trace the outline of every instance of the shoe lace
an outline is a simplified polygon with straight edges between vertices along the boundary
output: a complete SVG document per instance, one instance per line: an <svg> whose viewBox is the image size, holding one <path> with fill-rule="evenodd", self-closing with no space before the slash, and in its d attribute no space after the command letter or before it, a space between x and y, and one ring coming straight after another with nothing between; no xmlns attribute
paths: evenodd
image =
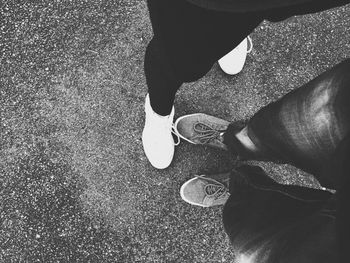
<svg viewBox="0 0 350 263"><path fill-rule="evenodd" d="M213 179L207 178L202 175L200 176L196 176L199 178L208 182L204 187L204 190L207 196L212 197L215 199L218 199L226 194L228 190L226 186L221 183ZM230 180L228 179L227 179L223 181L227 183ZM214 183L210 183L211 180Z"/></svg>
<svg viewBox="0 0 350 263"><path fill-rule="evenodd" d="M222 185L212 184L208 183L210 184L205 185L204 189L206 194L210 197L215 197L213 198L218 199L224 195L227 191L226 187Z"/></svg>
<svg viewBox="0 0 350 263"><path fill-rule="evenodd" d="M209 126L203 123L202 123L199 122L194 125L194 131L199 135L194 136L193 140L194 139L198 139L198 141L202 144L206 144L213 140L217 139L217 140L221 141L222 133L225 131L223 130L216 130Z"/></svg>
<svg viewBox="0 0 350 263"><path fill-rule="evenodd" d="M177 132L176 132L174 124L172 124L171 127L171 133L176 136L173 136L176 138L176 142L174 139L174 145L177 146L180 144L180 138Z"/></svg>

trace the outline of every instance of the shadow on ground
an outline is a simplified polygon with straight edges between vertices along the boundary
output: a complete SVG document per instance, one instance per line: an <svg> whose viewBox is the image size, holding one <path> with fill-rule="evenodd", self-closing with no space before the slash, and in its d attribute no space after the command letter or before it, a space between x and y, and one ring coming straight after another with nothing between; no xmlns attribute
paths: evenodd
<svg viewBox="0 0 350 263"><path fill-rule="evenodd" d="M143 54L152 34L145 2L135 1L106 1L90 1L48 2L44 4L24 3L7 3L2 6L1 15L5 18L0 31L1 36L0 141L0 262L232 262L234 257L221 222L221 208L205 209L190 206L181 201L178 191L182 183L196 174L226 171L233 167L232 158L225 153L184 143L177 147L173 164L163 172L153 169L144 156L140 140L143 123L143 102L147 91L143 71ZM229 120L246 119L253 115L258 109L304 83L350 55L350 7L346 6L321 13L293 18L278 24L263 22L252 34L254 48L243 71L238 76L227 77L215 66L204 78L194 83L185 84L176 97L176 117L189 113L203 112ZM317 182L310 176L288 166L258 163L278 181L317 187Z"/></svg>

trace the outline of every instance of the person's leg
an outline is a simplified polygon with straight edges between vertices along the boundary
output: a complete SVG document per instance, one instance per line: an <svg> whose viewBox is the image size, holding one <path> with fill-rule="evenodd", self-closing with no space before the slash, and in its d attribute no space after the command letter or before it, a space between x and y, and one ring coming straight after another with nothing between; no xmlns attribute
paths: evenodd
<svg viewBox="0 0 350 263"><path fill-rule="evenodd" d="M222 148L221 144L225 143L234 152L248 159L282 160L314 173L323 185L339 189L338 197L326 191L296 186L279 185L267 176L261 168L243 166L233 172L229 181L229 188L219 180L215 182L207 180L217 176L208 176L205 181L199 178L183 185L189 189L183 189L182 199L193 201L196 196L197 205L203 200L214 199L210 204L225 204L223 215L224 227L233 245L238 258L250 262L339 262L347 254L348 234L347 220L348 208L348 180L350 125L350 107L348 102L350 97L350 60L346 60L305 85L262 109L246 124L230 124L226 121L202 114L196 114L180 118L177 127L184 137L194 143L210 145ZM203 190L210 188L217 189L219 199ZM345 146L345 150L340 150Z"/></svg>
<svg viewBox="0 0 350 263"><path fill-rule="evenodd" d="M239 255L256 257L256 262L346 262L348 257L349 231L349 191L350 182L349 178L350 160L350 133L338 145L331 157L329 165L324 171L338 178L340 182L336 195L326 191L295 186L280 185L267 176L261 168L246 166L239 167L231 175L229 192L231 195L225 205L223 219L225 229L237 251Z"/></svg>
<svg viewBox="0 0 350 263"><path fill-rule="evenodd" d="M145 70L148 92L145 103L146 120L142 136L142 142L146 156L153 166L159 169L164 169L171 163L174 153L174 143L171 133L174 111L173 104L176 92L184 82L194 81L205 75L219 58L227 53L234 46L238 44L262 21L262 17L257 14L236 14L206 10L193 5L184 0L149 0L148 4L154 35L146 50L145 63Z"/></svg>
<svg viewBox="0 0 350 263"><path fill-rule="evenodd" d="M231 241L238 258L247 260L249 262L318 262L335 262L337 252L336 248L335 215L335 205L332 194L325 191L295 186L279 185L267 176L260 167L242 166L231 174L230 187L229 191L231 195L225 205L223 213L223 221L225 230Z"/></svg>
<svg viewBox="0 0 350 263"><path fill-rule="evenodd" d="M224 228L230 239L239 262L257 262L262 263L283 262L314 263L337 262L347 250L345 250L348 240L347 213L343 212L348 210L348 184L343 187L345 195L337 207L337 196L327 191L291 185L281 185L270 178L260 167L250 166L241 166L232 171L231 174L225 173L220 174L196 176L182 185L180 192L183 200L193 205L208 207L225 204L223 214ZM337 173L348 182L348 176L350 136L346 137L337 148L331 164L333 174ZM336 209L340 204L341 212L337 213ZM339 151L345 146L345 151ZM342 218L339 224L338 217ZM338 233L335 228L339 228Z"/></svg>
<svg viewBox="0 0 350 263"><path fill-rule="evenodd" d="M334 188L336 178L330 178L330 174L321 173L329 163L331 157L339 143L350 131L350 88L350 58L329 70L308 83L284 96L279 100L266 106L257 112L246 124L238 123L230 123L215 117L204 114L193 114L180 117L175 123L175 129L180 137L192 143L212 146L224 149L228 148L242 159L249 159L282 162L289 163L315 175L322 185L326 187Z"/></svg>
<svg viewBox="0 0 350 263"><path fill-rule="evenodd" d="M287 7L256 12L223 12L202 8L190 3L186 0L147 0L148 7L154 35L147 48L145 59L145 72L152 108L159 114L164 116L170 114L176 92L184 82L192 82L204 76L210 69L212 65L235 47L253 31L255 27L265 19L273 21L281 21L291 16L316 12L340 5L344 2L335 3L326 1L330 3L291 4Z"/></svg>
<svg viewBox="0 0 350 263"><path fill-rule="evenodd" d="M348 235L348 222L345 215L348 214L348 193L349 136L350 108L348 103L350 96L349 88L350 80L348 74L350 67L350 60L347 60L312 81L258 112L249 122L242 137L249 140L254 144L255 148L245 152L247 157L264 157L272 160L281 159L294 164L301 168L311 172L319 179L322 185L340 189L336 196L319 190L307 189L296 186L284 186L273 183L269 185L263 172L257 172L251 169L240 170L242 176L251 183L242 196L242 187L231 183L235 181L237 174L231 177L230 186L231 195L224 208L224 221L225 229L234 245L242 255L258 257L258 262L275 262L283 259L283 262L341 262L347 253ZM235 130L227 139L234 143L231 147L242 141ZM318 202L311 201L320 193L320 198Z"/></svg>
<svg viewBox="0 0 350 263"><path fill-rule="evenodd" d="M221 144L226 144L234 152L248 159L282 160L314 173L324 186L337 186L331 181L340 176L348 178L348 171L338 171L350 158L344 159L344 155L336 156L337 150L344 142L344 138L349 137L350 107L348 102L350 97L350 78L348 74L350 67L350 60L346 60L305 85L259 111L246 125L234 124L203 114L195 114L180 118L176 123L177 130L188 140L194 143L210 145L222 148ZM220 199L216 203L216 196L225 198L230 193L224 209L224 226L238 254L244 259L258 262L337 262L336 217L336 198L329 192L296 186L286 186L275 183L261 169L254 167L241 167L231 177L229 191L223 183L210 181L210 175L204 180L199 177L190 183L186 182L182 188L186 196L182 195L185 201L198 199L197 204L214 197L212 204L225 203ZM332 164L334 159L343 161L341 165ZM216 190L214 194L208 193L207 188ZM345 185L345 189L344 194L349 186Z"/></svg>
<svg viewBox="0 0 350 263"><path fill-rule="evenodd" d="M146 155L152 164L158 168L166 168L170 163L175 150L171 135L171 126L173 119L173 104L176 93L182 83L194 81L202 77L209 71L213 64L239 44L262 20L274 14L278 14L280 21L294 14L299 14L301 9L297 6L261 13L238 13L213 11L198 7L184 0L148 0L148 4L154 35L147 48L145 59L145 72L149 96L146 102L146 120L142 140Z"/></svg>
<svg viewBox="0 0 350 263"><path fill-rule="evenodd" d="M350 131L350 106L349 102L350 96L350 60L346 60L334 67L303 86L291 92L275 102L268 105L256 113L249 121L247 125L247 136L256 147L255 151L245 151L246 158L285 161L313 174L319 179L322 185L329 187L334 187L334 180L337 178L330 178L322 174L322 170L329 164L331 157L339 143ZM225 135L225 141L228 146L234 149L238 143L237 140L237 132L234 127L229 127Z"/></svg>
<svg viewBox="0 0 350 263"><path fill-rule="evenodd" d="M263 19L263 15L256 13L249 13L239 14L224 12L218 12L201 8L189 3L185 0L148 0L148 6L154 34L154 36L147 48L145 60L145 73L152 107L159 115L168 115L171 110L176 92L180 87L182 83L195 81L202 77L211 69L212 65L242 41Z"/></svg>
<svg viewBox="0 0 350 263"><path fill-rule="evenodd" d="M272 180L260 167L250 166L241 166L229 173L214 174L197 176L187 181L181 186L180 193L183 200L190 204L205 207L211 207L224 204L223 218L224 228L230 239L237 257L244 262L309 262L333 262L337 253L335 238L335 200L334 195L327 191L291 185L281 185Z"/></svg>

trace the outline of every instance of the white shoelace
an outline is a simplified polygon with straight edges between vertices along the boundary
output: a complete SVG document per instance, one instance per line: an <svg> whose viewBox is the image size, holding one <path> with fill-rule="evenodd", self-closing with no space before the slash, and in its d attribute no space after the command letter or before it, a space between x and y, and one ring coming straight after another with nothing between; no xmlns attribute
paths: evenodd
<svg viewBox="0 0 350 263"><path fill-rule="evenodd" d="M176 139L177 139L175 143L174 141L174 145L177 146L180 144L180 138L177 132L176 132L174 124L172 124L171 127L171 133L175 135Z"/></svg>

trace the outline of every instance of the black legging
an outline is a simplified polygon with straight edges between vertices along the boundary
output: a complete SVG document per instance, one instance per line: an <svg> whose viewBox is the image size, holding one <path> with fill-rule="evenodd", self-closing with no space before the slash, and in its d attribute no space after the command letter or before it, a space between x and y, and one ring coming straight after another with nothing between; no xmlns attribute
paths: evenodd
<svg viewBox="0 0 350 263"><path fill-rule="evenodd" d="M340 5L343 1L325 0L313 1L309 4L291 6L287 8L270 10L261 12L238 13L213 11L201 8L189 3L185 0L148 0L148 5L154 36L147 48L145 58L145 73L152 107L159 115L168 115L171 111L176 92L184 82L192 82L202 77L211 69L212 65L236 46L248 35L265 19L272 21L279 21L295 15L311 13L326 9L332 6Z"/></svg>

